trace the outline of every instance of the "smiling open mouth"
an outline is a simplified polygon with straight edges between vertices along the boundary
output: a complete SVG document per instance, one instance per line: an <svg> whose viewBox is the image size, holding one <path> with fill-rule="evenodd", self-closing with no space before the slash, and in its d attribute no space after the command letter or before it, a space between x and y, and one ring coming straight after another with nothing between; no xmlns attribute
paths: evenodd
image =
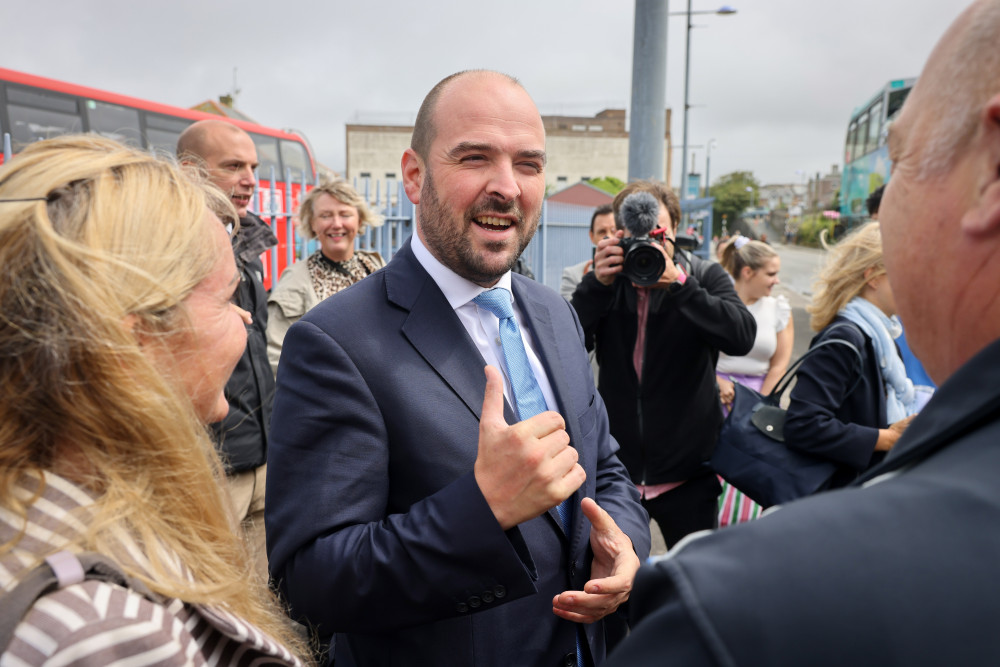
<svg viewBox="0 0 1000 667"><path fill-rule="evenodd" d="M512 224L512 220L490 216L482 216L473 220L482 227L489 230L498 231L509 228Z"/></svg>

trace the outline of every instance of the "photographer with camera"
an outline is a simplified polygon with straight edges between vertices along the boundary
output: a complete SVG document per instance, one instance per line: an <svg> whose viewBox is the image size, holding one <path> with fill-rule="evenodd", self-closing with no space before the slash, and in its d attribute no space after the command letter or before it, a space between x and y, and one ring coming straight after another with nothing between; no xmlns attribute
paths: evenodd
<svg viewBox="0 0 1000 667"><path fill-rule="evenodd" d="M719 351L735 356L746 354L753 345L757 327L722 266L694 257L684 249L692 240L676 234L681 212L677 196L663 184L640 180L629 184L613 201L617 234L598 243L593 270L585 276L571 298L586 335L588 347L595 348L600 368L598 387L608 409L611 432L621 447L618 454L641 493L644 506L657 523L669 548L688 533L716 526L720 483L708 464L722 420L714 371Z"/></svg>

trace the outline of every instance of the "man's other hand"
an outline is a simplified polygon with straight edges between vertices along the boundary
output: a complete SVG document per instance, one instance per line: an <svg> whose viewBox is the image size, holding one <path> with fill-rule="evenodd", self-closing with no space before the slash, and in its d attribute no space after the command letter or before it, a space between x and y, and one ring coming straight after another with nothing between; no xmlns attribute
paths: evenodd
<svg viewBox="0 0 1000 667"><path fill-rule="evenodd" d="M593 623L616 611L629 597L635 575L640 566L640 561L634 550L631 540L617 525L611 516L592 499L584 498L580 506L592 525L590 540L594 558L591 569L591 578L584 586L584 591L566 591L553 598L553 611L557 616L574 622Z"/></svg>

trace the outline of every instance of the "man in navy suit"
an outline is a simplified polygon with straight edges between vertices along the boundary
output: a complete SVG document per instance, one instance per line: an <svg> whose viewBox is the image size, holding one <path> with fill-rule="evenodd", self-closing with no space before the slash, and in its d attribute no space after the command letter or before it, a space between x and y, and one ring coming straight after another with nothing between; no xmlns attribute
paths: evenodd
<svg viewBox="0 0 1000 667"><path fill-rule="evenodd" d="M417 231L384 269L322 303L289 330L280 362L272 428L266 520L271 573L297 617L316 627L323 640L336 633L335 658L361 665L595 665L605 658L604 620L628 598L632 577L649 550L648 519L618 458L572 307L556 293L509 271L537 228L544 194L545 136L541 118L530 97L515 79L494 72L474 71L448 76L429 93L419 111L411 145L401 160L407 197L419 205ZM509 290L527 360L548 409L523 419L500 342L501 320L472 300L492 286ZM567 529L560 514L568 498L571 512Z"/></svg>

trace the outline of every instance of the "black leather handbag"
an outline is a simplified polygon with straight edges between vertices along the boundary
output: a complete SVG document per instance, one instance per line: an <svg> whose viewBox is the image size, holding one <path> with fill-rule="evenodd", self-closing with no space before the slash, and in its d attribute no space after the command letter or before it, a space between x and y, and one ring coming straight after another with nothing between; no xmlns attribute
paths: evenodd
<svg viewBox="0 0 1000 667"><path fill-rule="evenodd" d="M863 366L862 354L851 342L840 339L831 338L816 344L792 364L769 394L765 395L738 383L734 383L735 393L731 410L723 424L711 462L713 469L734 487L765 508L794 500L823 490L829 483L837 467L833 462L792 449L785 444L784 429L786 410L780 406L780 401L802 363L812 354L826 345L845 345L853 351L857 359L856 379L846 394L851 393L859 382Z"/></svg>

